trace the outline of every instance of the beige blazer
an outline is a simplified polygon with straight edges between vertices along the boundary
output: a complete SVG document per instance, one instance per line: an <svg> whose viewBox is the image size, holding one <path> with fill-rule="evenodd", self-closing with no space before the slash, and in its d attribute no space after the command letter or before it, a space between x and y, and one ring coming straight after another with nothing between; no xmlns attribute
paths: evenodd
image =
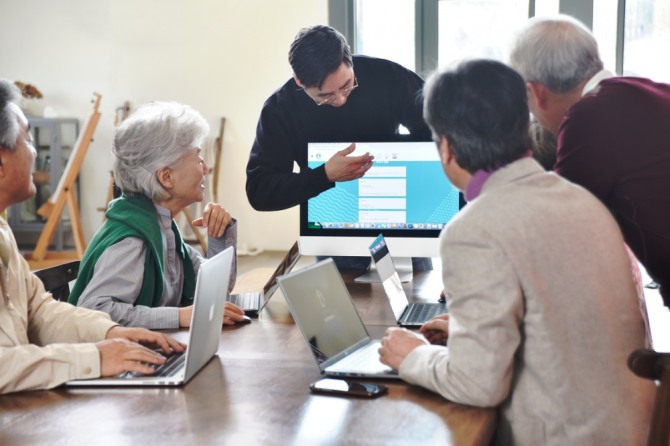
<svg viewBox="0 0 670 446"><path fill-rule="evenodd" d="M630 264L620 232L608 210L586 190L542 169L534 160L526 157L495 172L484 185L481 193L444 230L440 238L444 282L450 316L448 347L422 346L412 352L400 367L400 376L408 382L424 386L455 402L485 407L500 406L497 444L538 445L630 445L645 444L654 394L654 385L636 377L627 368L627 357L632 351L645 345L645 331L632 279Z"/></svg>
<svg viewBox="0 0 670 446"><path fill-rule="evenodd" d="M105 313L74 307L69 304L55 301L44 289L42 282L30 272L29 266L19 252L13 235L5 220L0 218L0 291L2 295L0 302L0 393L54 387L72 379L100 377L100 363L99 352L93 343L104 339L108 330L115 325Z"/></svg>

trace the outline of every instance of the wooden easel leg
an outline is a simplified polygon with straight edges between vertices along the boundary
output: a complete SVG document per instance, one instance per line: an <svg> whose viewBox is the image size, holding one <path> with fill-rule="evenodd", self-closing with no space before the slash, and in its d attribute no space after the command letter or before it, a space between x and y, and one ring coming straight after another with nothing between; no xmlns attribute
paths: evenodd
<svg viewBox="0 0 670 446"><path fill-rule="evenodd" d="M204 238L199 231L200 230L192 225L193 218L191 213L188 208L184 208L183 211L188 223L192 230L203 252L203 256L207 256L207 244Z"/></svg>
<svg viewBox="0 0 670 446"><path fill-rule="evenodd" d="M219 173L221 166L221 157L222 155L224 132L226 118L221 118L220 123L219 134L215 141L214 150L214 163L211 170L213 174L212 187L212 195L214 203L218 203L218 195Z"/></svg>
<svg viewBox="0 0 670 446"><path fill-rule="evenodd" d="M32 255L33 259L40 261L45 258L48 247L52 240L55 233L55 230L60 220L60 217L65 204L65 200L58 200L54 204L50 214L49 215Z"/></svg>
<svg viewBox="0 0 670 446"><path fill-rule="evenodd" d="M80 259L86 247L76 197L73 189L81 168L84 157L92 139L100 117L99 106L101 96L94 92L94 109L85 128L84 132L80 134L56 189L53 193L48 202L54 204L51 209L44 206L37 212L43 215L48 212L48 217L33 254L25 256L32 268L37 268L51 261L63 263L63 259L72 259L75 253ZM73 228L73 233L77 247L77 252L59 252L47 257L47 249L53 238L54 232L60 220L66 201L67 201Z"/></svg>
<svg viewBox="0 0 670 446"><path fill-rule="evenodd" d="M110 179L108 185L108 190L106 198L105 206L97 209L103 213L102 219L103 223L106 219L106 212L108 208L109 204L114 198L114 183L115 185L114 179L113 172L110 171Z"/></svg>
<svg viewBox="0 0 670 446"><path fill-rule="evenodd" d="M77 254L81 258L83 255L86 248L86 243L81 222L80 213L75 193L73 189L67 189L67 197L68 209L70 217L73 233Z"/></svg>

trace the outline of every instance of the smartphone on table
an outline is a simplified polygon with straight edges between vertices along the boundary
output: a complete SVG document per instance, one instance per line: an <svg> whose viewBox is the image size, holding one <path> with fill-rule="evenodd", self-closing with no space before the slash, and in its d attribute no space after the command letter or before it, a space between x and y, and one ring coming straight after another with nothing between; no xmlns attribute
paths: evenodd
<svg viewBox="0 0 670 446"><path fill-rule="evenodd" d="M349 381L338 379L324 378L310 384L310 389L313 393L333 395L353 396L371 398L377 397L387 393L388 389L386 385Z"/></svg>

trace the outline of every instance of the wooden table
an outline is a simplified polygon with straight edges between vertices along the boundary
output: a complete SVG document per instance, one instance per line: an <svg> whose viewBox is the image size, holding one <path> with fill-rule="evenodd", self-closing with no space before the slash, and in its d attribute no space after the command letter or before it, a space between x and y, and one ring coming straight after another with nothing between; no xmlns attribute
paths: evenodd
<svg viewBox="0 0 670 446"><path fill-rule="evenodd" d="M224 328L217 356L183 388L103 389L98 388L62 389L18 393L0 396L0 445L60 444L75 445L79 444L142 445L160 444L199 445L221 444L250 445L256 444L325 445L360 444L366 445L437 444L488 444L495 428L495 411L454 404L424 389L399 382L385 382L389 387L388 395L372 400L313 395L309 394L308 385L319 378L319 373L295 324L279 289L257 321L249 325ZM353 274L344 273L360 313L372 336L381 336L387 326L393 324L393 317L380 284L353 284ZM441 289L439 273L423 273L405 287L409 295L418 300L435 301ZM272 270L253 270L239 279L236 292L260 287ZM185 341L188 332L178 332L174 336Z"/></svg>

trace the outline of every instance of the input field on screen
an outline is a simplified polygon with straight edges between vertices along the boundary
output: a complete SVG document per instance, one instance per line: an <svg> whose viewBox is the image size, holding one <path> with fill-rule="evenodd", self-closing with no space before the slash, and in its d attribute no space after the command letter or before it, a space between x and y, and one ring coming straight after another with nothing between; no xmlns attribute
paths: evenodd
<svg viewBox="0 0 670 446"><path fill-rule="evenodd" d="M378 197L389 196L402 197L406 196L406 179L369 179L363 178L359 180L359 197Z"/></svg>
<svg viewBox="0 0 670 446"><path fill-rule="evenodd" d="M364 210L386 209L389 210L406 210L406 198L359 198L359 209Z"/></svg>
<svg viewBox="0 0 670 446"><path fill-rule="evenodd" d="M406 212L400 211L359 211L359 222L364 223L402 223L406 221Z"/></svg>
<svg viewBox="0 0 670 446"><path fill-rule="evenodd" d="M376 177L406 177L406 166L381 167L373 165L368 171L365 175L365 178Z"/></svg>

